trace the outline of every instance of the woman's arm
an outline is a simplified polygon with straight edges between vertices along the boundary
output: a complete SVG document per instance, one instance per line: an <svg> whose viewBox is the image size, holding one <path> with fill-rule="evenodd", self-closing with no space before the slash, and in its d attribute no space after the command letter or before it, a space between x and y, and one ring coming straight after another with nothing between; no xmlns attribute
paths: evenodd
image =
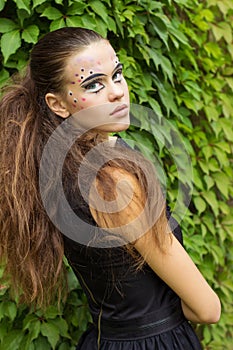
<svg viewBox="0 0 233 350"><path fill-rule="evenodd" d="M181 299L182 308L186 318L193 322L202 323L215 323L220 319L221 308L219 298L206 281L189 256L174 235L165 233L165 250L161 250L158 246L153 236L155 234L151 228L145 234L135 240L134 246L143 257L148 264L160 278L172 288ZM104 213L90 207L93 216L99 226L106 228L115 228L127 224L138 216L143 210L145 200L145 196L136 178L132 175L120 169L116 169L108 168L109 175L113 178L115 183L124 184L123 187L118 186L118 192L114 199L121 205L120 213ZM104 188L98 180L95 185L101 198L106 199L109 195L104 192ZM130 197L127 192L132 192L131 199L126 206L122 206L126 199ZM96 203L94 197L91 192L92 203Z"/></svg>
<svg viewBox="0 0 233 350"><path fill-rule="evenodd" d="M173 235L171 242L168 241L167 248L165 253L162 252L155 246L151 231L136 241L135 246L142 256L145 256L148 264L177 294L181 298L183 311L187 319L194 322L201 323L216 323L220 317L221 308L219 299L216 294L211 288L201 274L187 253L175 237Z"/></svg>

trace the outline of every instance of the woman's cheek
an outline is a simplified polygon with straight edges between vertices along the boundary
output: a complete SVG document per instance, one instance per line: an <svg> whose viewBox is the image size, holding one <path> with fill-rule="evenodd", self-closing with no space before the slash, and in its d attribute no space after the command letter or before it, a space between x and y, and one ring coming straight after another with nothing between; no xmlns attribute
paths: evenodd
<svg viewBox="0 0 233 350"><path fill-rule="evenodd" d="M72 90L69 90L68 95L68 102L73 108L71 109L75 108L76 109L78 107L79 101L78 97L75 94Z"/></svg>
<svg viewBox="0 0 233 350"><path fill-rule="evenodd" d="M83 96L77 96L71 89L68 93L68 101L73 113L86 108L88 107L88 98Z"/></svg>
<svg viewBox="0 0 233 350"><path fill-rule="evenodd" d="M93 94L89 93L91 94L85 94L84 96L80 96L79 101L79 105L81 110L84 109L91 107L92 107L98 104L97 102L96 95L97 94Z"/></svg>
<svg viewBox="0 0 233 350"><path fill-rule="evenodd" d="M79 102L79 109L82 110L88 107L89 106L88 101L90 100L86 97L80 97Z"/></svg>
<svg viewBox="0 0 233 350"><path fill-rule="evenodd" d="M80 108L82 109L86 108L84 107L88 105L87 104L88 101L86 97L81 97Z"/></svg>

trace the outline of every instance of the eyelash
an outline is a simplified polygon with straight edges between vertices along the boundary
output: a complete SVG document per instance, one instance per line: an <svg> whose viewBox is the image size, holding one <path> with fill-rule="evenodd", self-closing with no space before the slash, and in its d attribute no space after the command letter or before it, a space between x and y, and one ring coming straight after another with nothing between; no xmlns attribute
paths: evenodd
<svg viewBox="0 0 233 350"><path fill-rule="evenodd" d="M96 94L101 91L104 87L103 83L102 83L102 79L97 79L93 81L92 82L85 86L84 87L85 90L92 90L88 88L90 87L90 86L98 83L102 84L102 87L98 90L97 91L93 91L92 93L96 93ZM122 79L122 68L119 69L114 73L113 78L114 81L114 77L118 75L119 74L120 76L121 77L116 80L115 81L115 82L120 83Z"/></svg>
<svg viewBox="0 0 233 350"><path fill-rule="evenodd" d="M102 80L101 79L97 79L93 81L84 87L84 89L88 91L88 90L90 91L93 89L90 89L91 86L99 83L102 84ZM92 93L98 93L101 89L102 91L103 85L99 90L95 91L92 91Z"/></svg>
<svg viewBox="0 0 233 350"><path fill-rule="evenodd" d="M122 78L122 68L118 69L114 74L113 77L117 75L118 74L120 74L120 79L116 82L121 82Z"/></svg>

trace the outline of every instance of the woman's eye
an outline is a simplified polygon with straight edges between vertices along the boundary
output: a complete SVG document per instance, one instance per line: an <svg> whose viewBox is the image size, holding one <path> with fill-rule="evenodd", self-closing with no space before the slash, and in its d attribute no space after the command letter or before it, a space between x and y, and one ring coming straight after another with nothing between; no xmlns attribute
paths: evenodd
<svg viewBox="0 0 233 350"><path fill-rule="evenodd" d="M121 69L117 71L113 76L113 81L116 82L120 82L122 79L123 73L122 75L122 70Z"/></svg>
<svg viewBox="0 0 233 350"><path fill-rule="evenodd" d="M87 90L89 92L96 92L100 91L103 87L103 84L99 82L93 82L85 86L85 90Z"/></svg>

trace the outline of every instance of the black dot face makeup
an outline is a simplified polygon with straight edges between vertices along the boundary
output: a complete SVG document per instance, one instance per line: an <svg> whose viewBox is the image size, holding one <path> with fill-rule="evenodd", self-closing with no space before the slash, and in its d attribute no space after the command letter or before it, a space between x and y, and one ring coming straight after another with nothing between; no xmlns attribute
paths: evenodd
<svg viewBox="0 0 233 350"><path fill-rule="evenodd" d="M77 77L78 77L78 82L81 82L81 80L85 79L86 75L85 72L85 68L80 68L80 70L82 73L82 75L80 75L77 73L76 72L74 76ZM94 70L92 68L88 73L90 74L88 75L92 75L94 74Z"/></svg>

